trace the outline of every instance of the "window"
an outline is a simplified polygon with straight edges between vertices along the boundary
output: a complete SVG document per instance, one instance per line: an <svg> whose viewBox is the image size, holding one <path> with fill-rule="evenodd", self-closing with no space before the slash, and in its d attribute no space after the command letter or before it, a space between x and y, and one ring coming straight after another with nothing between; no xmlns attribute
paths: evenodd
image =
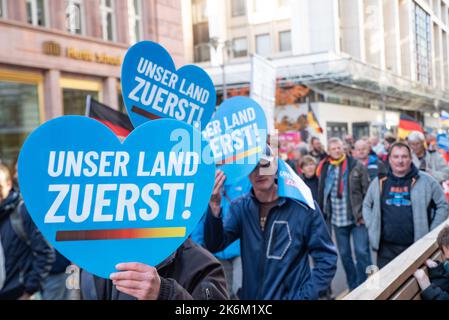
<svg viewBox="0 0 449 320"><path fill-rule="evenodd" d="M287 0L278 0L278 6L279 8L288 6L290 4L289 2L291 1Z"/></svg>
<svg viewBox="0 0 449 320"><path fill-rule="evenodd" d="M335 122L327 122L327 126L326 124L327 130L327 137L337 137L341 139L343 139L346 134L347 136L348 130L348 125L347 123Z"/></svg>
<svg viewBox="0 0 449 320"><path fill-rule="evenodd" d="M102 36L103 40L116 41L115 15L115 0L101 0L100 9L101 16L102 32Z"/></svg>
<svg viewBox="0 0 449 320"><path fill-rule="evenodd" d="M13 167L22 145L29 133L39 125L40 121L39 107L40 103L39 86L42 84L36 83L31 83L36 80L24 79L23 83L16 80L8 79L4 80L0 70L0 156L1 162L11 167Z"/></svg>
<svg viewBox="0 0 449 320"><path fill-rule="evenodd" d="M271 43L270 36L271 35L267 34L256 35L256 53L262 56L266 56L270 55L272 51L271 48Z"/></svg>
<svg viewBox="0 0 449 320"><path fill-rule="evenodd" d="M245 37L239 37L241 38L237 38L233 39L232 43L234 44L232 45L233 51L233 57L235 58L240 57L244 57L248 55L248 47L247 38Z"/></svg>
<svg viewBox="0 0 449 320"><path fill-rule="evenodd" d="M46 12L46 0L27 0L26 3L27 15L27 19L28 23L29 23L36 26L45 26L47 25Z"/></svg>
<svg viewBox="0 0 449 320"><path fill-rule="evenodd" d="M88 95L91 95L95 100L99 100L98 96L98 92L94 91L63 88L62 91L63 97L64 115L86 115L86 99Z"/></svg>
<svg viewBox="0 0 449 320"><path fill-rule="evenodd" d="M7 0L0 0L0 18L5 18L7 15Z"/></svg>
<svg viewBox="0 0 449 320"><path fill-rule="evenodd" d="M259 12L263 11L264 7L267 3L267 1L263 0L253 0L254 12Z"/></svg>
<svg viewBox="0 0 449 320"><path fill-rule="evenodd" d="M83 0L67 0L66 19L66 23L67 31L73 34L78 34L80 35L84 33L84 9Z"/></svg>
<svg viewBox="0 0 449 320"><path fill-rule="evenodd" d="M129 39L131 44L133 44L142 40L143 40L142 21L142 7L141 0L128 0L128 11L129 33Z"/></svg>
<svg viewBox="0 0 449 320"><path fill-rule="evenodd" d="M430 15L425 12L420 6L414 3L414 14L415 40L415 44L417 72L417 80L425 84L430 85L431 83L431 27Z"/></svg>
<svg viewBox="0 0 449 320"><path fill-rule="evenodd" d="M207 1L203 0L192 0L192 19L194 54L194 62L202 62L210 60L209 33L209 27L207 15Z"/></svg>
<svg viewBox="0 0 449 320"><path fill-rule="evenodd" d="M246 0L232 0L231 4L231 8L232 16L233 17L243 16L246 15Z"/></svg>
<svg viewBox="0 0 449 320"><path fill-rule="evenodd" d="M289 30L287 31L285 31L279 32L279 51L283 52L286 51L291 51L291 31Z"/></svg>

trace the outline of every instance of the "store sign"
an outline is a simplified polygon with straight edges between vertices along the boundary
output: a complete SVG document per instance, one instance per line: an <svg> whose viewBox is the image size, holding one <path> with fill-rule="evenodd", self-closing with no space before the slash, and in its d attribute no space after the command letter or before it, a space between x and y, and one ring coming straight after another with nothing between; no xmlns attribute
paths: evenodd
<svg viewBox="0 0 449 320"><path fill-rule="evenodd" d="M19 156L18 169L19 185L27 208L33 220L48 241L62 254L77 265L96 275L106 278L114 271L116 264L124 262L139 262L154 266L160 263L178 248L196 227L208 204L214 183L215 165L201 160L208 144L201 142L200 132L184 122L168 119L148 122L136 128L122 143L106 126L95 120L80 116L64 116L46 122L31 133L25 142ZM193 141L200 142L196 146Z"/></svg>
<svg viewBox="0 0 449 320"><path fill-rule="evenodd" d="M113 56L108 54L102 53L93 52L89 50L80 50L76 48L72 47L68 47L65 52L65 57L76 60L106 64L118 66L121 64L121 56ZM58 56L62 56L63 49L59 43L52 41L48 41L43 43L43 53L47 55Z"/></svg>

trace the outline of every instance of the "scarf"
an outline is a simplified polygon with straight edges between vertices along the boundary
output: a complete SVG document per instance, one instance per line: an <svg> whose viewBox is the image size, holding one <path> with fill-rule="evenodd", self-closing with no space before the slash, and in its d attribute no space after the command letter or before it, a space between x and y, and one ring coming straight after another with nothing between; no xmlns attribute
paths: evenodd
<svg viewBox="0 0 449 320"><path fill-rule="evenodd" d="M348 160L345 154L343 154L341 158L336 160L331 158L332 157L327 157L327 159L324 159L319 165L317 169L317 176L320 177L322 172L322 168L325 162L329 162L329 164L340 168L338 179L338 183L339 187L338 192L338 196L340 199L343 197L344 185L343 177L347 169L348 161Z"/></svg>

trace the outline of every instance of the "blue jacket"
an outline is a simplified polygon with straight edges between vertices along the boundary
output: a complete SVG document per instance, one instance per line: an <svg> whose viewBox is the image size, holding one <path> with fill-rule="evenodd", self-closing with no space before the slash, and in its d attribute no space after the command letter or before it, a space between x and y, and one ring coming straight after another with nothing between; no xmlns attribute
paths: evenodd
<svg viewBox="0 0 449 320"><path fill-rule="evenodd" d="M222 219L213 217L209 207L206 217L205 228L205 237L206 247L212 252L220 251L236 239L240 238L243 270L243 281L241 299L287 299L291 300L316 299L329 288L336 271L337 253L317 203L314 210L294 200L286 198L280 198L277 205L268 214L263 233L259 224L259 203L252 191L232 203L229 214L223 223ZM309 255L313 258L314 268L310 268Z"/></svg>
<svg viewBox="0 0 449 320"><path fill-rule="evenodd" d="M32 294L40 290L42 282L49 273L55 258L53 250L36 227L23 204L19 208L19 212L22 218L24 230L28 236L29 244L20 239L12 227L11 222L9 217L20 203L20 198L18 193L13 190L5 200L0 203L0 230L1 242L4 250L6 278L3 288L0 291L0 299L17 299L24 293Z"/></svg>
<svg viewBox="0 0 449 320"><path fill-rule="evenodd" d="M226 219L232 201L238 198L247 193L251 190L251 185L248 176L237 183L232 185L225 185L225 192L226 196L223 196L222 205L222 215L223 219ZM222 251L218 252L213 255L220 260L228 260L240 256L240 240L236 240L228 246ZM204 231L205 215L203 215L195 230L191 235L191 239L198 244L205 246L204 235Z"/></svg>

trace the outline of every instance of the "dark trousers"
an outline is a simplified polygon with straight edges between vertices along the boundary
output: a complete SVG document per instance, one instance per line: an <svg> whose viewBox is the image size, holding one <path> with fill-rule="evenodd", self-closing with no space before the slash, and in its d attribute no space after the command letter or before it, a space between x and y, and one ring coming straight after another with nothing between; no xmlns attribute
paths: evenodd
<svg viewBox="0 0 449 320"><path fill-rule="evenodd" d="M408 245L400 245L391 243L381 242L380 244L378 253L377 258L377 264L379 269L383 268L386 265L393 260L410 246Z"/></svg>

